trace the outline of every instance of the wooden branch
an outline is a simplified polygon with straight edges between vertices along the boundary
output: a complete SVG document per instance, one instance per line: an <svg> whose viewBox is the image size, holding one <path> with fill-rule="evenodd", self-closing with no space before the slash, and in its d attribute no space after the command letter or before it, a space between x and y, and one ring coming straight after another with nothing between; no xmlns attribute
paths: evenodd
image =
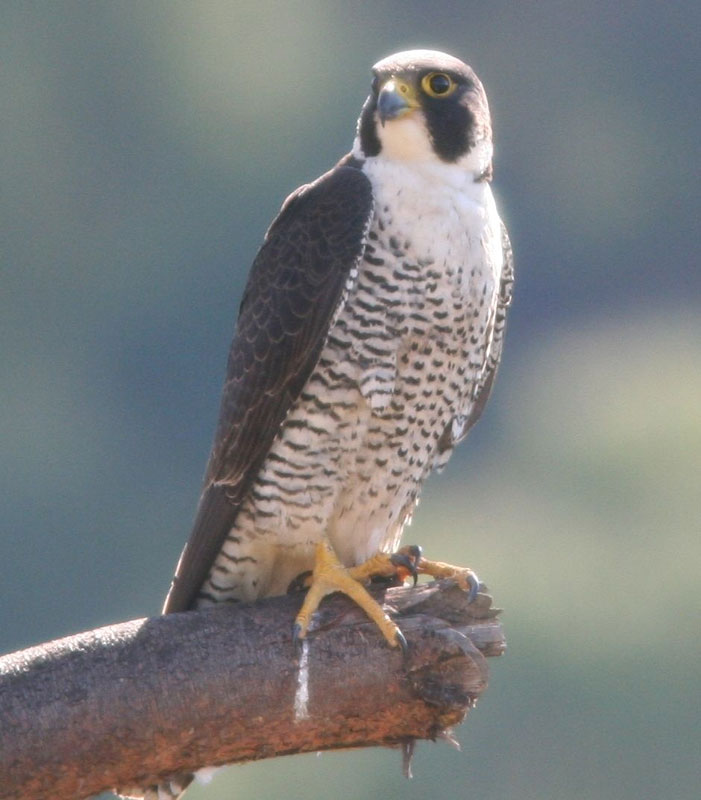
<svg viewBox="0 0 701 800"><path fill-rule="evenodd" d="M305 649L297 653L291 641L291 627L300 603L299 596L276 597L251 605L226 606L122 623L48 643L0 658L0 797L10 799L83 798L112 787L152 782L157 777L203 767L307 751L374 745L396 745L418 738L434 738L461 721L488 683L485 656L501 655L506 644L489 595L482 594L468 607L465 594L448 580L409 588L377 589L376 594L394 614L409 642L408 656L390 648L360 610L343 595L325 599Z"/></svg>

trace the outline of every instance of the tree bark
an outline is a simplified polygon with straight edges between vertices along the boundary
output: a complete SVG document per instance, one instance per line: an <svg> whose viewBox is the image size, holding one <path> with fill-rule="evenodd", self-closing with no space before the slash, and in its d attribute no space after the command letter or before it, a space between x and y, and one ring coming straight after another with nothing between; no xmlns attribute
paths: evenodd
<svg viewBox="0 0 701 800"><path fill-rule="evenodd" d="M373 591L397 620L409 643L407 655L390 647L354 603L339 595L324 600L306 645L296 650L291 639L292 624L300 603L299 595L273 598L251 605L233 605L122 623L48 643L0 658L0 798L83 798L118 785L148 784L160 776L217 765L308 751L375 745L397 745L419 738L435 738L460 722L486 687L488 671L484 657L502 654L506 644L489 596L482 593L468 606L465 593L448 580L414 587L379 588Z"/></svg>

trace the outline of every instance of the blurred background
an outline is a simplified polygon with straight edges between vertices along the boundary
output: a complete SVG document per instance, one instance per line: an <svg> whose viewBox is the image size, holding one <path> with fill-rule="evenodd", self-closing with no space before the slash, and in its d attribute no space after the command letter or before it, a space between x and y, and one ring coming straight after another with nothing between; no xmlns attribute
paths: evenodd
<svg viewBox="0 0 701 800"><path fill-rule="evenodd" d="M159 610L192 518L213 432L226 355L245 276L264 232L287 192L322 173L349 149L373 62L394 51L419 46L446 50L472 63L488 89L496 139L495 190L513 239L518 279L502 371L485 416L440 478L431 481L407 537L438 558L474 566L503 608L510 651L491 665L491 686L458 734L463 752L425 742L418 747L412 782L402 779L397 751L364 751L296 757L231 768L187 795L194 800L269 798L379 797L580 800L698 797L700 482L701 472L701 272L698 268L701 5L697 2L461 2L185 1L28 3L5 1L0 12L1 83L0 480L0 652Z"/></svg>

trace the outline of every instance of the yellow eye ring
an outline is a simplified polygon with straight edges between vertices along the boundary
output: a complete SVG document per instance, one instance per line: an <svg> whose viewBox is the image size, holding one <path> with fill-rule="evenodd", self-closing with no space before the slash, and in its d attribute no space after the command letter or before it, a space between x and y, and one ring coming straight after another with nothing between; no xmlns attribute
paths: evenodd
<svg viewBox="0 0 701 800"><path fill-rule="evenodd" d="M442 72L430 72L422 78L421 85L424 92L431 97L438 98L442 98L450 96L455 90L457 86L456 82L448 75Z"/></svg>

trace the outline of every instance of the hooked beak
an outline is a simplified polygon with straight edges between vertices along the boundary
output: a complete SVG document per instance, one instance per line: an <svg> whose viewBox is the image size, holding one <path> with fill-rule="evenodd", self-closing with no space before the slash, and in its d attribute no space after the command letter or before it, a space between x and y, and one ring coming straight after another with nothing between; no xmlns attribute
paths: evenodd
<svg viewBox="0 0 701 800"><path fill-rule="evenodd" d="M391 79L383 85L378 97L377 108L380 121L383 127L388 120L396 119L419 107L419 104L414 91L410 85L395 79Z"/></svg>

